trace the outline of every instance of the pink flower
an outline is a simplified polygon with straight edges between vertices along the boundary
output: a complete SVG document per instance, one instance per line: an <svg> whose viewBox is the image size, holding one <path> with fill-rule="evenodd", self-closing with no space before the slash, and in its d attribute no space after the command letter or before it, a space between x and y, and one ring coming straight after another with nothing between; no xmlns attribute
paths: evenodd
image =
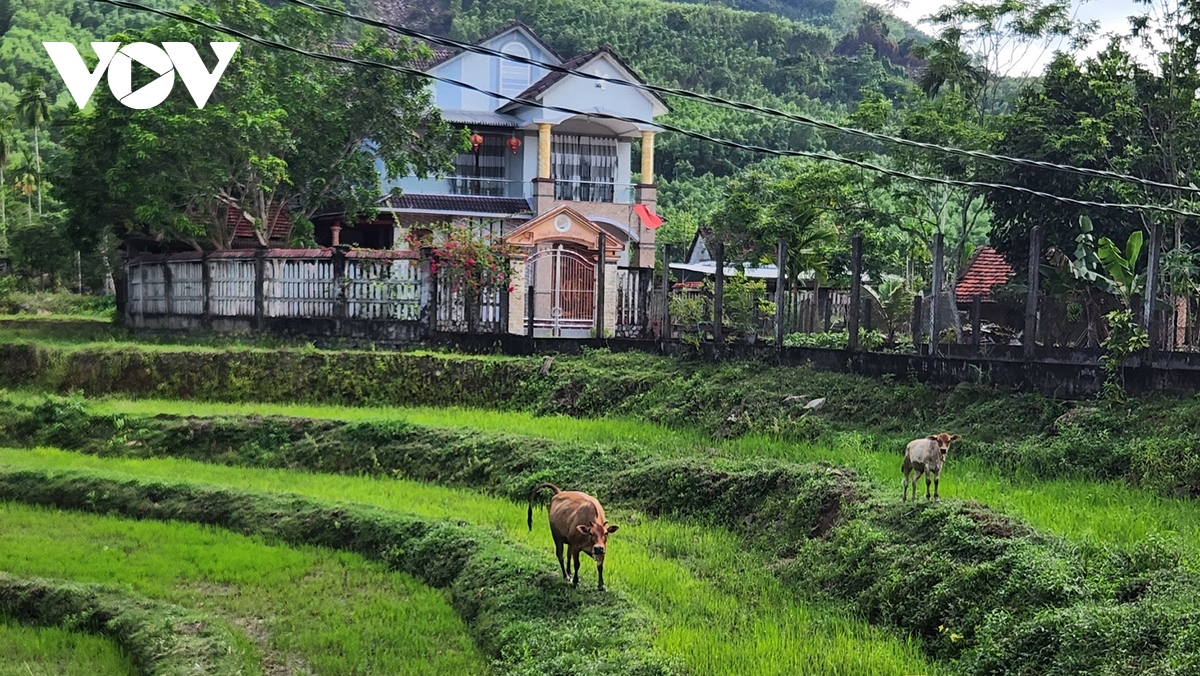
<svg viewBox="0 0 1200 676"><path fill-rule="evenodd" d="M513 292L515 288L513 285L509 285L507 289L507 290L509 293Z"/></svg>

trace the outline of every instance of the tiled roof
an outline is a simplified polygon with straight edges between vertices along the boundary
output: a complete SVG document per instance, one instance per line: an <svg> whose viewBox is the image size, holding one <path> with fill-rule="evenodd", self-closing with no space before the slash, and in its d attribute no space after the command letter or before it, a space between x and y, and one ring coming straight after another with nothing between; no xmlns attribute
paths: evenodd
<svg viewBox="0 0 1200 676"><path fill-rule="evenodd" d="M520 120L514 116L487 111L451 110L442 110L440 113L443 120L447 122L461 124L513 128L520 126Z"/></svg>
<svg viewBox="0 0 1200 676"><path fill-rule="evenodd" d="M431 47L433 54L431 58L414 61L410 67L420 70L426 70L444 61L458 53L456 50L444 49L435 49ZM348 57L353 49L353 43L338 40L330 43L330 52L338 56Z"/></svg>
<svg viewBox="0 0 1200 676"><path fill-rule="evenodd" d="M1001 254L991 247L980 247L975 253L956 286L956 300L960 303L970 302L978 296L982 302L995 302L991 295L993 289L1008 282L1014 274L1014 270Z"/></svg>
<svg viewBox="0 0 1200 676"><path fill-rule="evenodd" d="M290 234L292 225L289 211L279 204L270 218L271 224L267 229L271 240L287 239ZM231 208L227 212L227 223L234 228L234 237L239 238L251 238L255 237L253 225L250 220L246 218L245 214L236 209Z"/></svg>
<svg viewBox="0 0 1200 676"><path fill-rule="evenodd" d="M485 214L501 216L509 216L532 211L528 202L525 198L487 197L479 196L406 194L397 197L389 195L384 197L380 202L381 206L386 208L419 211L444 212L462 214Z"/></svg>
<svg viewBox="0 0 1200 676"><path fill-rule="evenodd" d="M414 62L413 67L423 71L428 69L450 58L458 53L457 51L448 49L435 49L432 58Z"/></svg>

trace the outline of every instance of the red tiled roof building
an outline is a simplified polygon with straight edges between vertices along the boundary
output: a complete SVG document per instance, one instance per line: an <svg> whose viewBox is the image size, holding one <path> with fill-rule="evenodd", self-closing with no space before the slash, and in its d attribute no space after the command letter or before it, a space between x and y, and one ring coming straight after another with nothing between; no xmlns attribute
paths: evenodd
<svg viewBox="0 0 1200 676"><path fill-rule="evenodd" d="M971 303L977 296L983 303L992 303L996 302L992 295L993 289L1008 282L1014 274L1013 268L999 252L990 247L980 247L972 257L956 286L956 301L960 304Z"/></svg>

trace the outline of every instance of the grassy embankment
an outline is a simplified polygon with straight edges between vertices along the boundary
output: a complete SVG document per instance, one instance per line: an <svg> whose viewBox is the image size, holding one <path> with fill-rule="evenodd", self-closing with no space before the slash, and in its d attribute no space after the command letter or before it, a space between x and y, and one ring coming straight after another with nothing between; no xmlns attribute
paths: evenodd
<svg viewBox="0 0 1200 676"><path fill-rule="evenodd" d="M105 637L70 631L57 627L32 627L16 623L10 620L0 619L0 676L133 676L137 673L130 659L119 650L115 643Z"/></svg>
<svg viewBox="0 0 1200 676"><path fill-rule="evenodd" d="M830 434L815 442L799 443L758 434L714 440L698 429L670 428L627 418L578 419L560 415L536 416L526 412L424 407L398 408L207 402L108 398L84 403L95 414L205 416L281 416L357 422L402 422L438 428L471 430L492 434L515 434L567 443L617 448L643 448L662 458L710 457L743 460L766 458L795 462L824 462L857 470L899 495L901 446L890 444L887 437L850 433ZM942 497L977 501L1021 517L1040 530L1081 541L1130 545L1153 535L1193 545L1200 542L1200 503L1190 499L1170 498L1117 481L1100 481L1077 478L1042 479L1029 472L1006 472L976 456L959 457L953 448L941 486ZM15 399L32 403L38 396L19 396Z"/></svg>
<svg viewBox="0 0 1200 676"><path fill-rule="evenodd" d="M22 577L45 577L120 586L147 597L206 612L224 620L244 638L242 666L247 674L310 669L318 674L417 673L427 674L486 673L486 663L442 594L405 575L390 573L356 555L311 548L293 549L197 525L155 523L5 504L0 509L0 570Z"/></svg>
<svg viewBox="0 0 1200 676"><path fill-rule="evenodd" d="M862 674L937 673L921 659L915 648L822 607L798 603L767 571L763 557L740 550L737 538L717 530L644 519L617 510L613 518L627 517L619 540L615 535L605 573L610 589L619 589L653 612L656 649L680 659L692 673L717 674ZM541 514L532 533L526 529L524 512L505 500L415 482L315 475L280 471L237 469L169 459L139 461L92 457L43 449L35 451L0 450L0 466L9 469L96 469L116 471L144 478L171 479L182 478L241 488L302 494L325 500L352 500L433 518L464 519L484 527L499 529L507 540L538 547L548 574L557 568ZM581 588L594 583L594 567L583 566Z"/></svg>

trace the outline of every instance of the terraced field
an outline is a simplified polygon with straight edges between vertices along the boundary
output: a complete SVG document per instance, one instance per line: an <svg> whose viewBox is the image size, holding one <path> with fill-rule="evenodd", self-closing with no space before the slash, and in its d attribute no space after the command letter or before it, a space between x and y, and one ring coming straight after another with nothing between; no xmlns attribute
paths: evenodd
<svg viewBox="0 0 1200 676"><path fill-rule="evenodd" d="M211 613L238 635L246 673L959 674L1200 674L1195 608L1200 608L1200 503L1119 481L1007 471L977 443L964 458L952 448L939 504L899 503L901 449L908 436L866 427L855 432L786 414L757 427L786 426L781 434L759 435L753 425L731 432L706 408L704 424L678 424L688 404L648 398L658 413L634 417L546 414L548 408L598 407L608 394L560 375L553 388L508 383L509 402L494 409L441 406L334 406L103 397L49 401L36 389L3 393L0 458L0 488L10 497L0 513L0 572L115 584L152 598ZM595 568L585 559L579 591L560 582L543 510L527 529L524 494L540 480L588 490L605 499L610 519L623 527L610 541L604 596L594 590ZM174 494L203 494L205 485L282 497L266 512L269 528L236 516L245 496L223 493L234 511L173 517ZM447 392L411 396L449 402L482 376L469 357L439 363L437 355L413 355L425 384L448 380ZM445 542L388 547L370 531L386 517L424 533L461 532ZM26 662L35 669L111 643L64 631L63 637ZM72 366L50 359L37 382L100 382L84 357ZM345 509L349 534L316 530L300 538L286 495L314 501L294 508L329 527ZM39 495L37 482L71 481L77 472L82 483L95 482L100 498ZM134 392L145 394L138 363L106 350L102 369L115 369ZM244 400L254 385L225 375L218 395ZM110 488L118 503L132 480L148 482L121 508L105 502ZM238 351L240 362L270 364L274 353ZM525 362L487 358L478 361L518 372ZM199 368L163 391L194 386ZM367 402L381 395L358 390L338 396ZM317 378L330 391L350 392L325 373ZM146 372L187 358L166 343L169 358ZM332 363L336 354L316 352L313 364ZM197 357L223 363L219 347ZM139 673L126 663L104 673ZM388 390L409 397L416 383ZM675 421L673 427L649 423L656 416Z"/></svg>

